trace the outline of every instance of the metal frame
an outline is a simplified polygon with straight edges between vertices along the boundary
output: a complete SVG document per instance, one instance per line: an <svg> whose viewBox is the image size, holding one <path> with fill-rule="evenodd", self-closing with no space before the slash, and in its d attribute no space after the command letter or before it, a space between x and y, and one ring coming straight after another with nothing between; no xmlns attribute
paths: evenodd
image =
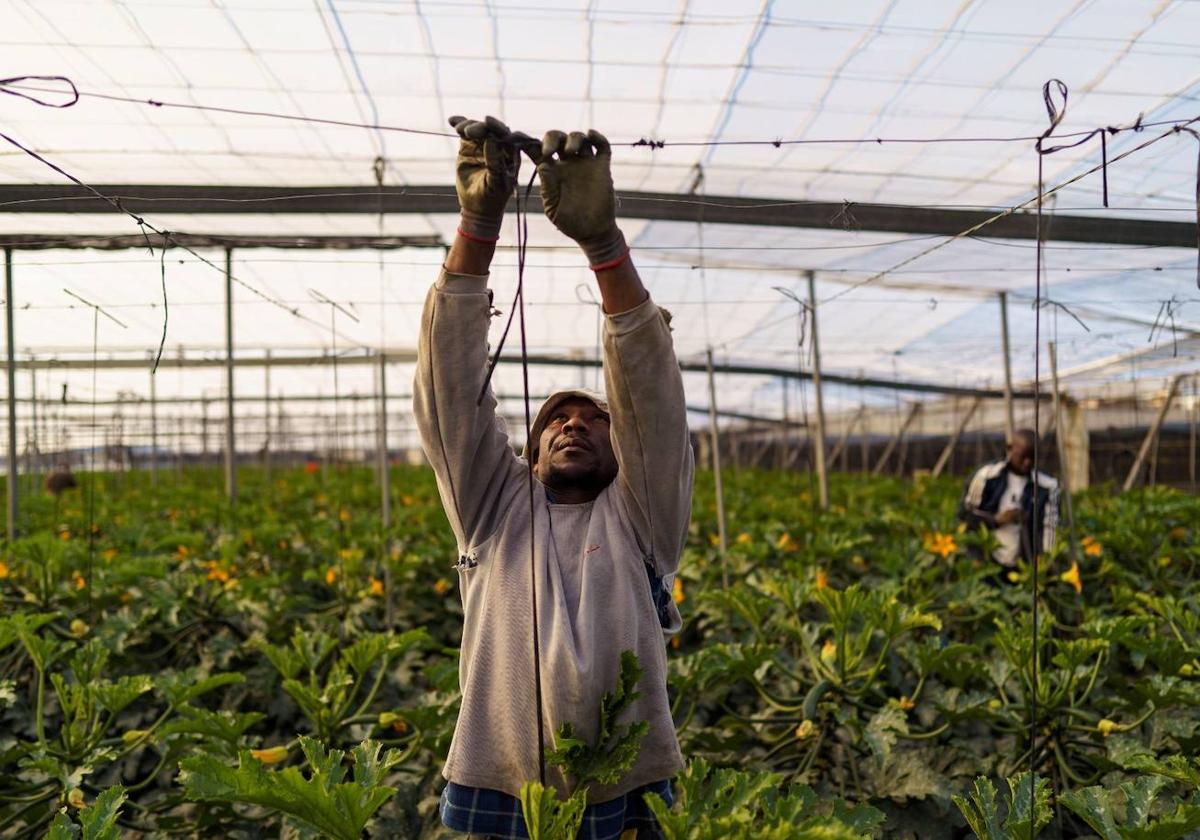
<svg viewBox="0 0 1200 840"><path fill-rule="evenodd" d="M453 185L397 186L328 186L306 187L96 184L95 191L120 201L122 207L134 214L366 214L458 214L459 206ZM849 219L855 229L916 234L956 235L994 217L997 211L868 203L819 202L731 196L706 196L702 199L671 193L618 191L620 214L627 218L704 223L842 230ZM1195 223L1128 218L1055 214L1053 228L1045 238L1059 241L1195 248ZM0 184L0 213L29 213L112 214L112 205L77 185ZM1014 239L1037 239L1036 213L1019 211L994 220L981 230L985 236ZM531 197L531 213L540 210L540 196Z"/></svg>

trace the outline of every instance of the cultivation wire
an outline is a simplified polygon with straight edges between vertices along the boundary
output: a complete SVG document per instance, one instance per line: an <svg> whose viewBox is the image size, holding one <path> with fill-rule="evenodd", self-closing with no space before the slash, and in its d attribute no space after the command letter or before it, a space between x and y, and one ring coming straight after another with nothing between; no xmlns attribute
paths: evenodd
<svg viewBox="0 0 1200 840"><path fill-rule="evenodd" d="M458 135L452 132L382 124L371 122L358 122L216 105L194 104L147 98L114 95L79 89L70 78L62 75L45 76L23 75L0 80L0 92L28 100L45 107L64 108L73 106L83 97L148 106L261 117L299 122L458 139ZM636 140L612 141L611 145L659 149L670 147L751 146L775 146L835 144L933 144L1034 142L1040 140L1040 135L1002 136L924 137L885 137L881 136L845 138L720 140L712 139L673 141L641 137ZM1095 129L1052 134L1048 140L1087 139L1106 132L1111 135L1124 131L1141 131L1148 128L1186 124L1200 120L1199 116L1185 120L1138 121L1126 126L1110 125ZM69 96L70 101L56 102L41 99L23 91ZM61 82L70 88L69 92L63 89L27 83L32 82Z"/></svg>

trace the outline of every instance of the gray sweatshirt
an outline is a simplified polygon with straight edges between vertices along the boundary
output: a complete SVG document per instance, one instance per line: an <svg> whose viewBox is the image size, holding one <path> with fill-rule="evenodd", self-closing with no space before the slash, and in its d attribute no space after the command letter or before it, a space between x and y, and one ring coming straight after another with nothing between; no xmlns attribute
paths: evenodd
<svg viewBox="0 0 1200 840"><path fill-rule="evenodd" d="M665 632L654 608L644 561L650 557L668 592L686 539L694 467L682 383L665 314L650 300L627 312L605 317L604 370L611 417L610 432L619 467L618 478L590 504L552 504L537 482L531 511L526 460L515 455L490 390L479 407L475 403L485 375L490 304L485 277L443 273L428 294L422 319L414 394L415 416L460 552L459 579L464 615L460 668L461 708L443 775L456 784L498 790L517 796L524 782L538 779L530 567L535 569L546 745L564 722L571 722L582 739L595 743L601 697L616 686L621 652L633 649L645 670L628 720L650 723L635 766L616 786L593 788L590 802L608 801L638 787L673 776L683 765L667 698L665 637L679 630L680 616L673 602ZM556 768L547 766L547 783L566 796L574 784Z"/></svg>

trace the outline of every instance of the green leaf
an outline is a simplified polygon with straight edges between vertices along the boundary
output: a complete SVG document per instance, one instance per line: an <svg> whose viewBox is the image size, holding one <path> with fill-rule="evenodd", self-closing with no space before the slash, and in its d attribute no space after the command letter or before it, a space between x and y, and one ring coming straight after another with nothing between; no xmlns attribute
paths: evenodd
<svg viewBox="0 0 1200 840"><path fill-rule="evenodd" d="M79 829L70 819L66 812L66 808L62 808L55 816L51 824L50 829L44 840L75 840L79 834Z"/></svg>
<svg viewBox="0 0 1200 840"><path fill-rule="evenodd" d="M553 789L548 789L536 782L527 782L521 787L520 798L523 815L530 840L574 840L579 832L586 806L586 792L581 789L565 801L559 801Z"/></svg>
<svg viewBox="0 0 1200 840"><path fill-rule="evenodd" d="M1050 789L1048 780L1034 776L1034 784L1030 784L1031 775L1027 772L1007 780L1010 791L1010 803L1009 812L1004 825L1011 838L1034 838L1052 818L1052 812L1049 804Z"/></svg>
<svg viewBox="0 0 1200 840"><path fill-rule="evenodd" d="M906 713L896 703L889 703L880 709L869 721L864 731L864 738L874 754L879 764L886 762L897 739L897 734L908 734Z"/></svg>
<svg viewBox="0 0 1200 840"><path fill-rule="evenodd" d="M967 822L972 831L979 840L1002 840L1005 836L1001 830L996 807L996 789L989 779L983 776L976 778L973 789L969 794L969 798L955 795L952 800Z"/></svg>
<svg viewBox="0 0 1200 840"><path fill-rule="evenodd" d="M118 785L106 789L99 794L94 803L78 811L79 826L73 823L67 809L63 807L55 816L45 840L120 840L120 828L115 824L120 812L120 808L127 798L124 787Z"/></svg>
<svg viewBox="0 0 1200 840"><path fill-rule="evenodd" d="M327 750L315 739L301 736L300 743L309 765L309 776L305 776L297 766L270 772L247 751L239 752L239 765L232 768L216 757L203 754L180 761L181 775L187 798L196 801L238 802L258 805L284 813L306 824L314 830L339 840L357 840L374 813L395 794L395 789L378 784L383 774L400 759L392 750L380 761L377 744L370 741L363 742L355 756L354 781L345 781L344 751Z"/></svg>
<svg viewBox="0 0 1200 840"><path fill-rule="evenodd" d="M100 706L115 715L123 710L139 697L153 688L153 681L149 676L143 675L135 676L122 676L116 682L102 681L93 684L92 689Z"/></svg>
<svg viewBox="0 0 1200 840"><path fill-rule="evenodd" d="M160 676L156 679L156 685L172 706L180 706L204 694L225 686L245 683L245 676L240 673L220 673L201 679L196 678L195 669L188 669L181 672Z"/></svg>
<svg viewBox="0 0 1200 840"><path fill-rule="evenodd" d="M617 687L603 696L598 714L596 744L590 745L576 735L572 722L565 722L556 735L554 746L546 751L547 762L562 768L577 788L585 788L594 783L607 786L616 784L634 764L642 741L649 729L648 722L641 721L620 725L619 720L640 695L636 687L643 673L636 655L631 651L624 651L621 657L621 664Z"/></svg>
<svg viewBox="0 0 1200 840"><path fill-rule="evenodd" d="M100 793L92 804L80 812L79 817L82 828L82 840L120 840L120 831L116 825L121 806L127 799L124 787L117 785L106 789Z"/></svg>

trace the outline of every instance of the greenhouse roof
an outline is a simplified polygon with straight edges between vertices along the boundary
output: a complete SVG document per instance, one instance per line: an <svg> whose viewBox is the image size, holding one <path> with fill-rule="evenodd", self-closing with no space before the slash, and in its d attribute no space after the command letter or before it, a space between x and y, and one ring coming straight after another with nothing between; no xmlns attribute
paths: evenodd
<svg viewBox="0 0 1200 840"><path fill-rule="evenodd" d="M622 223L653 297L673 312L677 350L684 361L701 362L709 347L720 364L798 369L810 366L797 300L808 298L806 271L815 271L823 370L842 375L995 390L1003 381L997 292L1008 292L1014 375L1022 385L1049 372L1032 348L1054 340L1067 388L1086 394L1131 387L1153 394L1172 373L1194 371L1200 344L1196 249L1055 240L1052 213L1190 223L1197 214L1197 138L1173 128L1200 116L1193 33L1200 31L1200 4L1178 0L946 0L877 0L821 6L798 2L453 0L210 0L45 0L10 6L0 38L0 77L67 76L82 94L73 106L49 109L15 96L0 96L0 131L42 159L10 143L0 148L0 183L65 184L64 172L90 185L370 187L448 186L456 144L444 122L448 114L495 114L526 133L595 126L614 141L614 178L620 190L673 194L688 207L725 196L829 203L839 209L813 228L629 219ZM16 251L14 258L17 349L40 358L90 358L95 340L100 356L148 358L162 338L164 277L168 302L167 356L218 356L224 349L224 255L214 249L147 251ZM234 253L235 343L240 355L412 349L421 301L441 259L440 248L383 250L241 250ZM1070 89L1054 145L1081 144L1042 157L1049 199L1039 311L1034 241L993 237L986 227L963 236L867 230L854 211L857 203L1005 212L1037 195L1038 159L1033 140L1049 128L1042 85L1055 77ZM534 217L527 270L531 352L592 359L596 352L597 311L588 273L575 247ZM158 230L236 236L418 236L426 244L450 241L456 218L448 213L258 213L231 202L227 214L143 213ZM119 213L67 215L49 203L0 214L0 235L138 234L137 224ZM722 377L722 408L778 415L781 397L778 377ZM515 281L514 223L509 219L493 276L499 307L507 312ZM26 79L0 88L60 105L71 100L64 81ZM160 392L194 393L220 384L216 373L160 376ZM274 386L300 392L331 389L327 374L278 371ZM831 409L895 395L838 385L828 392ZM111 372L99 396L146 388L144 374ZM367 387L368 366L344 370L338 388ZM535 391L576 375L549 367L536 371ZM99 319L68 291L101 306L123 324ZM501 369L498 388L517 390L517 372ZM688 389L703 403L703 378L689 374ZM92 386L78 373L78 394Z"/></svg>

